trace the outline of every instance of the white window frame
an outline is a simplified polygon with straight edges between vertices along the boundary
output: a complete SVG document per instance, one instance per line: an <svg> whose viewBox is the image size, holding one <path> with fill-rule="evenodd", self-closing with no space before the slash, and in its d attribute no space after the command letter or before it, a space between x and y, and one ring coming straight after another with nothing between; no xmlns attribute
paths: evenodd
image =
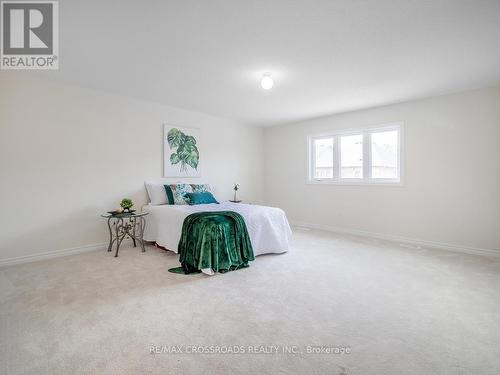
<svg viewBox="0 0 500 375"><path fill-rule="evenodd" d="M376 126L353 129L332 131L320 134L310 135L307 138L308 159L307 170L307 184L326 184L343 185L404 186L404 122L395 122ZM381 132L392 131L398 130L398 166L399 178L391 179L371 178L371 134ZM341 178L340 173L341 167L340 136L363 135L363 178ZM334 147L333 168L333 178L314 178L315 164L315 151L313 144L316 139L333 138Z"/></svg>

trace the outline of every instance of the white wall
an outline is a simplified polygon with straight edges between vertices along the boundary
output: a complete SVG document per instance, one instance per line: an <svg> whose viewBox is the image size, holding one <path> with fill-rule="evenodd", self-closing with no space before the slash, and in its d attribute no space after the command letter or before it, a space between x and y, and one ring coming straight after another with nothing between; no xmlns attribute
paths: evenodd
<svg viewBox="0 0 500 375"><path fill-rule="evenodd" d="M100 213L116 207L122 197L132 197L138 207L147 201L143 180L162 177L162 122L202 128L202 178L196 180L215 184L220 199L231 198L233 181L241 183L240 197L246 201L266 203L284 208L291 220L350 230L365 231L470 247L500 250L500 133L500 87L359 111L265 129L246 127L232 121L174 108L42 80L15 72L0 72L0 263L8 259L105 242L107 238L105 223L99 217ZM404 187L322 186L306 184L307 160L306 138L308 134L334 129L344 129L383 124L395 121L405 121L405 138L406 179Z"/></svg>
<svg viewBox="0 0 500 375"><path fill-rule="evenodd" d="M36 79L29 75L13 72L1 72L0 77L0 179L0 263L6 259L32 255L45 252L107 242L107 228L104 220L99 217L100 213L117 207L122 197L131 197L139 208L147 200L143 181L162 177L163 122L201 128L200 150L201 178L191 180L211 183L216 187L219 200L232 198L232 183L241 183L240 198L250 202L262 202L263 129L243 126L232 121L183 110Z"/></svg>
<svg viewBox="0 0 500 375"><path fill-rule="evenodd" d="M265 130L265 195L267 203L284 208L291 220L351 231L365 231L392 237L397 236L466 247L500 250L500 87L359 111L270 128ZM334 129L347 129L381 124L402 120L405 124L405 141L406 179L404 187L312 185L306 184L307 168L307 135Z"/></svg>

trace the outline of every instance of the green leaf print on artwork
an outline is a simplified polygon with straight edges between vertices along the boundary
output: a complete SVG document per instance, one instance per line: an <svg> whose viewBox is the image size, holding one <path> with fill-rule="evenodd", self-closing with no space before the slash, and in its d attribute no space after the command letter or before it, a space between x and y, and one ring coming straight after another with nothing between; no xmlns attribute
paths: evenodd
<svg viewBox="0 0 500 375"><path fill-rule="evenodd" d="M196 140L193 136L187 135L178 129L174 128L167 133L167 139L170 149L175 151L170 156L170 161L172 165L180 164L180 170L183 172L187 172L187 167L188 165L197 171L199 160L199 152L196 144Z"/></svg>

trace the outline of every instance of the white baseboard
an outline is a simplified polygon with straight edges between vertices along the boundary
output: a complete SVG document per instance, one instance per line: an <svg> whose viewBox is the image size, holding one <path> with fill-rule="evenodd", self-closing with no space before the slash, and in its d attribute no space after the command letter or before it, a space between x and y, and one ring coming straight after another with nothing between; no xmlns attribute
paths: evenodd
<svg viewBox="0 0 500 375"><path fill-rule="evenodd" d="M496 256L500 256L500 251L496 250L470 247L431 241L389 235L372 232L349 229L319 224L290 220L291 225L310 229L314 229L337 233L377 239L394 242L400 244L408 245L419 248L432 248L436 249L477 255ZM30 255L4 259L0 259L0 267L8 266L59 257L94 251L105 250L109 244L105 243L93 244L41 253Z"/></svg>
<svg viewBox="0 0 500 375"><path fill-rule="evenodd" d="M87 245L65 249L57 250L41 253L36 254L4 259L0 259L0 267L14 265L18 264L31 262L53 258L77 254L86 252L102 250L107 249L108 243L101 243L95 244Z"/></svg>
<svg viewBox="0 0 500 375"><path fill-rule="evenodd" d="M291 224L296 227L302 227L310 229L316 229L341 234L345 234L371 238L394 242L419 248L422 247L470 254L488 256L500 256L500 251L498 250L486 249L462 246L458 245L410 238L383 234L372 232L349 229L305 222L290 220Z"/></svg>

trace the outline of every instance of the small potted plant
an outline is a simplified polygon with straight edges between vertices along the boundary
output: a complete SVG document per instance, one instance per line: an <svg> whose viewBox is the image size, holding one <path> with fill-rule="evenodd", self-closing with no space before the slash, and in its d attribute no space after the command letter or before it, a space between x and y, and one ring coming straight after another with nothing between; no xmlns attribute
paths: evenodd
<svg viewBox="0 0 500 375"><path fill-rule="evenodd" d="M121 201L120 205L123 210L123 212L130 212L130 210L133 206L133 201L129 198L125 198Z"/></svg>
<svg viewBox="0 0 500 375"><path fill-rule="evenodd" d="M237 203L241 202L241 200L237 200L237 192L239 189L240 185L237 183L235 183L233 188L234 192L234 200L232 200L232 202Z"/></svg>

